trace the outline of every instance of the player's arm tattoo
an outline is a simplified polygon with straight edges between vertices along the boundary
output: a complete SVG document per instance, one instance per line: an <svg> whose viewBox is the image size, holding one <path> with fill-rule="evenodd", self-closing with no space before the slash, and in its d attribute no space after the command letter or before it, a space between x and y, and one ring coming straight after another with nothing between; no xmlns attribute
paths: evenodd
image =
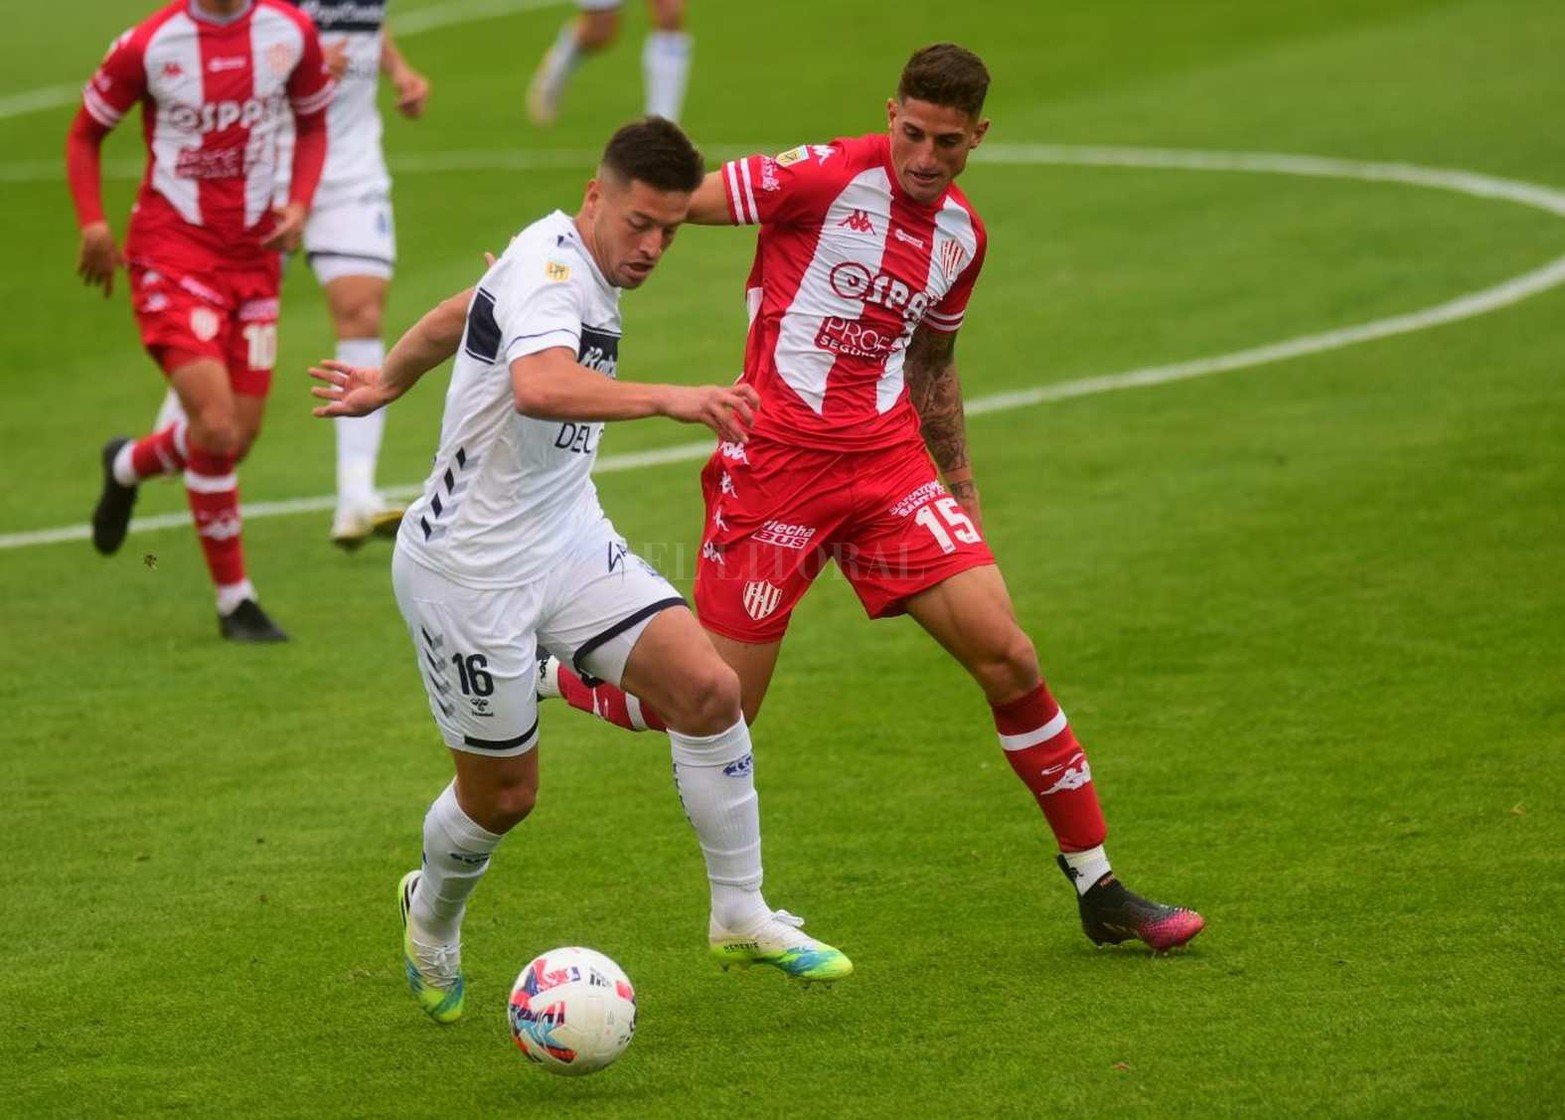
<svg viewBox="0 0 1565 1120"><path fill-rule="evenodd" d="M956 334L939 332L920 327L908 345L904 366L904 372L911 400L920 418L923 439L953 496L965 503L977 495L968 452L962 391L954 357Z"/></svg>

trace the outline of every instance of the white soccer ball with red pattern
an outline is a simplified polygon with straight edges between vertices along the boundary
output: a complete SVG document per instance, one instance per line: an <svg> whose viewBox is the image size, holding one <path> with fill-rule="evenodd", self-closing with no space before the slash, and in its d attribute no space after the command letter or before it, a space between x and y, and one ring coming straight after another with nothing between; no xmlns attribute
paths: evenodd
<svg viewBox="0 0 1565 1120"><path fill-rule="evenodd" d="M526 1058L559 1075L583 1075L603 1069L621 1056L633 1037L636 1020L635 992L627 976L615 962L600 952L580 947L564 947L541 954L523 969L514 983L509 1002L509 1021L513 1039Z"/></svg>

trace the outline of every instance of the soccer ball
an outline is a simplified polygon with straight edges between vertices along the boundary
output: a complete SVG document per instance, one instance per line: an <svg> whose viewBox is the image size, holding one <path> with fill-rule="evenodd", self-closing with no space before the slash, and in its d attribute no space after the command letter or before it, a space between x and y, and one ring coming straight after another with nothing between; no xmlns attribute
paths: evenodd
<svg viewBox="0 0 1565 1120"><path fill-rule="evenodd" d="M587 1074L606 1068L624 1052L634 1034L636 1018L635 991L623 970L606 955L583 947L564 947L539 955L521 971L510 993L509 1016L511 1035L524 1056L553 1073L570 1076Z"/></svg>

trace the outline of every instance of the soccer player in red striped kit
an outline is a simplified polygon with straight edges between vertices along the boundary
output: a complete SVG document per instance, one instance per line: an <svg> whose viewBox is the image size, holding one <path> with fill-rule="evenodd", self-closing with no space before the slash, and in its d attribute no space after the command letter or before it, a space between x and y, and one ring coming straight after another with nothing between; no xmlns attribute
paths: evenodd
<svg viewBox="0 0 1565 1120"><path fill-rule="evenodd" d="M742 381L757 388L762 403L748 443L721 445L702 473L707 519L695 588L699 618L741 680L745 715L753 722L770 681L791 612L829 558L836 560L872 618L908 613L968 670L986 695L1007 761L1036 799L1059 845L1059 865L1075 886L1083 929L1099 945L1138 938L1159 952L1185 944L1204 927L1199 913L1142 899L1117 881L1104 851L1106 829L1088 759L1043 679L1033 645L1017 622L1008 591L982 534L978 493L969 461L954 344L987 248L984 225L954 181L989 127L981 112L990 77L979 57L954 44L936 44L913 55L888 106L889 131L734 161L709 176L690 207L690 222L761 226L747 293L751 319ZM660 726L660 719L635 698L550 660L540 666L540 691L631 729Z"/></svg>
<svg viewBox="0 0 1565 1120"><path fill-rule="evenodd" d="M68 175L81 233L78 273L110 295L117 268L127 265L134 311L144 346L169 379L187 416L138 440L115 438L103 448L103 491L93 516L93 544L105 555L118 551L126 532L139 483L149 477L182 472L196 529L216 591L220 635L244 642L283 641L286 636L260 608L245 569L236 470L258 432L275 359L281 251L296 247L326 156L325 112L334 92L314 23L297 8L280 0L176 0L117 38L87 85L67 142ZM103 214L99 153L106 134L139 102L148 165L132 214L123 255ZM296 137L288 201L273 210L277 133L286 113L293 118Z"/></svg>

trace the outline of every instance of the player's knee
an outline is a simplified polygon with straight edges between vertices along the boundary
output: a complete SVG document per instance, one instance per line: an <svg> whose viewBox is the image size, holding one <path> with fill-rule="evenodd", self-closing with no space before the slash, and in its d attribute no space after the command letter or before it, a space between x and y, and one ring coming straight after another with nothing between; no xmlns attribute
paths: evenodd
<svg viewBox="0 0 1565 1120"><path fill-rule="evenodd" d="M489 799L489 822L484 826L495 833L504 833L515 827L531 813L536 804L537 790L531 783L519 782L500 786L493 790Z"/></svg>
<svg viewBox="0 0 1565 1120"><path fill-rule="evenodd" d="M1026 634L1018 628L1013 630L989 652L973 669L974 674L987 696L1011 698L1035 687L1040 677L1040 671L1035 647Z"/></svg>
<svg viewBox="0 0 1565 1120"><path fill-rule="evenodd" d="M689 674L679 683L678 717L670 715L671 725L688 734L701 735L716 734L732 726L740 716L740 684L736 672L715 657L711 663Z"/></svg>
<svg viewBox="0 0 1565 1120"><path fill-rule="evenodd" d="M379 300L371 297L349 303L337 309L335 315L335 325L339 340L376 340L380 338L382 326L382 308Z"/></svg>
<svg viewBox="0 0 1565 1120"><path fill-rule="evenodd" d="M611 11L585 13L577 26L576 36L578 47L585 52L597 51L607 48L616 38L618 30L617 12Z"/></svg>
<svg viewBox="0 0 1565 1120"><path fill-rule="evenodd" d="M227 457L237 457L246 443L243 428L230 409L215 407L203 411L191 419L193 444L212 454Z"/></svg>
<svg viewBox="0 0 1565 1120"><path fill-rule="evenodd" d="M684 20L684 0L654 0L651 13L653 26L660 31L678 31L682 29Z"/></svg>

